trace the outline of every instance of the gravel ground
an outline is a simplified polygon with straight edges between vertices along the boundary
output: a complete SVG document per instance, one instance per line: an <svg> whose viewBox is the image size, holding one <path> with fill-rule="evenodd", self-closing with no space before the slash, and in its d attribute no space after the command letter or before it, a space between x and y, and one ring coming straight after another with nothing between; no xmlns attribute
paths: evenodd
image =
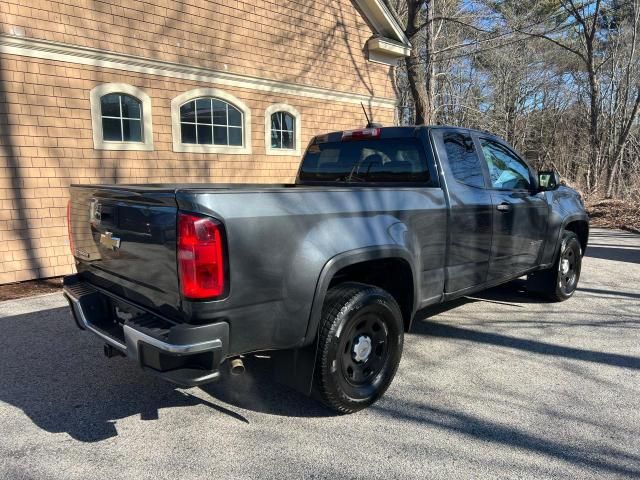
<svg viewBox="0 0 640 480"><path fill-rule="evenodd" d="M351 416L335 416L313 401L271 381L266 360L251 361L246 375L201 388L179 389L140 371L126 359L105 359L99 339L76 329L60 293L0 303L0 479L211 478L238 479L293 478L640 478L640 236L625 232L593 230L579 290L567 303L550 304L523 292L517 282L435 310L422 312L406 339L404 357L397 376L385 397L373 407Z"/></svg>

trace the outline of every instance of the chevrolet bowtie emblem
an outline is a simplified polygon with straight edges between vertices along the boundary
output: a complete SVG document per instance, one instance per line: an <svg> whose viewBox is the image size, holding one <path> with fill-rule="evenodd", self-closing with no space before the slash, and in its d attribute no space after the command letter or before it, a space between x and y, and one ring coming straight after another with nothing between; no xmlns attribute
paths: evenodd
<svg viewBox="0 0 640 480"><path fill-rule="evenodd" d="M112 236L112 232L106 232L100 235L100 244L112 250L117 250L120 246L120 238Z"/></svg>

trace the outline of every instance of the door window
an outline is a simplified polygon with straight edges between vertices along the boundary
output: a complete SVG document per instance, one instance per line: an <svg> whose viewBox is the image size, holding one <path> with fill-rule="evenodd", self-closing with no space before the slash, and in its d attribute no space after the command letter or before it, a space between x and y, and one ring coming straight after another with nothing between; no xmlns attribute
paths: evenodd
<svg viewBox="0 0 640 480"><path fill-rule="evenodd" d="M527 189L531 187L530 173L527 165L518 158L511 152L500 144L487 140L482 139L481 143L484 156L487 163L491 182L493 188L506 190Z"/></svg>
<svg viewBox="0 0 640 480"><path fill-rule="evenodd" d="M447 156L448 162L453 174L454 178L460 182L475 187L484 188L485 184L480 161L476 151L473 139L469 135L457 132L448 132L443 135L443 141Z"/></svg>

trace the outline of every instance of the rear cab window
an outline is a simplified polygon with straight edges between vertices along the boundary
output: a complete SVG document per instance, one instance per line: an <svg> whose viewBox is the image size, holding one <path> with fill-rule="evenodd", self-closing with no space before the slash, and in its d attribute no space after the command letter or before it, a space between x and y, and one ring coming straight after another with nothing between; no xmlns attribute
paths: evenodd
<svg viewBox="0 0 640 480"><path fill-rule="evenodd" d="M449 166L455 179L463 184L474 187L481 188L485 188L485 181L480 159L476 150L473 139L470 134L454 131L448 131L443 133L442 140L446 153Z"/></svg>
<svg viewBox="0 0 640 480"><path fill-rule="evenodd" d="M432 179L422 141L414 136L409 136L385 138L381 136L373 138L342 139L334 133L324 137L318 137L307 149L298 174L298 179L303 182L335 182L356 183L360 182L401 183L431 183Z"/></svg>

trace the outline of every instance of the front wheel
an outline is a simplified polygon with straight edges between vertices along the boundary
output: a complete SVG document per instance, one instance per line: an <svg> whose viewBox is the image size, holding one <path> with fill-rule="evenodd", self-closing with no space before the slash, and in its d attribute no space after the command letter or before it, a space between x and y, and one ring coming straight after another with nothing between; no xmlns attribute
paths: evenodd
<svg viewBox="0 0 640 480"><path fill-rule="evenodd" d="M534 273L531 277L531 284L534 290L539 290L553 301L564 301L571 297L577 288L578 283L581 271L582 251L577 235L569 230L563 233L559 251L554 266L549 269Z"/></svg>
<svg viewBox="0 0 640 480"><path fill-rule="evenodd" d="M403 343L403 324L401 311L395 299L387 292L377 287L355 283L346 283L331 289L327 294L323 310L319 334L319 346L315 374L315 390L325 405L340 413L353 413L372 404L383 395L393 379L401 358Z"/></svg>

